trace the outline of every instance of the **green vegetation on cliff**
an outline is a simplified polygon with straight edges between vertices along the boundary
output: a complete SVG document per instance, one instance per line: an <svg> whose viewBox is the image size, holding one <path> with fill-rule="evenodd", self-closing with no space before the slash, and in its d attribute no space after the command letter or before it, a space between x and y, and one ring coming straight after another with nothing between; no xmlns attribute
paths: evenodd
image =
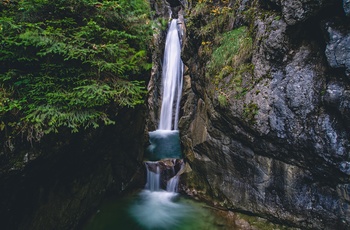
<svg viewBox="0 0 350 230"><path fill-rule="evenodd" d="M254 66L251 62L253 47L253 37L249 22L250 20L248 16L243 24L242 16L236 15L240 8L239 1L234 4L229 1L223 1L217 2L209 0L200 0L191 10L187 25L189 35L192 39L198 39L198 51L200 58L206 62L205 69L205 74L208 85L207 89L219 106L224 108L229 104L229 100L236 99L241 99L251 88L254 84L252 77ZM250 7L246 7L242 15L250 15L248 12L255 7L253 2Z"/></svg>
<svg viewBox="0 0 350 230"><path fill-rule="evenodd" d="M95 128L102 124L113 124L111 117L120 107L133 107L144 102L145 89L144 85L145 75L150 68L147 46L150 41L152 33L149 17L149 5L147 1L141 0L125 1L127 0L109 1L76 0L58 1L35 0L23 0L19 1L1 1L0 8L0 130L1 139L7 139L24 132L28 139L39 139L45 134L52 132L58 132L61 127L67 127L76 132L83 128L91 127Z"/></svg>

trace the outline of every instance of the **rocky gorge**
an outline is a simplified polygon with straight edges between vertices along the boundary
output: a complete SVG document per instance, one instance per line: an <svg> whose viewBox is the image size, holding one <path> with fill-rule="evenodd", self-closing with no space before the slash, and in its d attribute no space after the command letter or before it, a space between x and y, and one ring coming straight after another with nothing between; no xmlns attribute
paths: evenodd
<svg viewBox="0 0 350 230"><path fill-rule="evenodd" d="M38 143L27 143L19 138L15 144L7 143L0 153L1 167L0 176L1 194L0 217L3 229L78 229L80 225L98 206L105 197L112 194L120 194L134 188L143 188L145 181L145 169L142 161L147 144L147 132L156 129L159 116L162 61L166 30L166 23L171 17L179 18L183 48L182 59L186 66L179 124L180 135L185 165L180 181L179 189L181 193L209 203L219 209L228 212L240 212L265 218L274 222L303 229L348 229L350 225L350 90L350 0L174 0L150 0L154 21L164 25L154 29L152 52L153 67L148 87L147 107L139 106L134 109L122 109L114 119L119 121L114 125L93 129L77 134L66 132L46 136Z"/></svg>
<svg viewBox="0 0 350 230"><path fill-rule="evenodd" d="M349 99L349 44L349 1L274 0L266 1L239 0L235 1L188 1L184 10L186 29L182 59L187 67L179 128L188 171L182 175L181 186L183 192L199 199L210 200L213 204L226 209L246 212L304 229L348 229L350 225L349 194L350 190Z"/></svg>

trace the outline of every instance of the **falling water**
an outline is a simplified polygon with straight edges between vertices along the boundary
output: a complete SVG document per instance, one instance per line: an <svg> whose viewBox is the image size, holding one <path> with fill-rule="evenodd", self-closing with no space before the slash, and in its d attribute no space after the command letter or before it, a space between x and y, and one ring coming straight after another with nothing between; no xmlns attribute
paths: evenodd
<svg viewBox="0 0 350 230"><path fill-rule="evenodd" d="M163 130L178 130L178 121L180 102L182 90L182 81L183 63L181 59L181 45L177 25L177 19L172 19L167 35L164 53L163 67L162 80L163 94L161 110L159 125L158 129Z"/></svg>
<svg viewBox="0 0 350 230"><path fill-rule="evenodd" d="M181 152L178 128L178 123L183 80L182 81L183 67L183 63L181 59L181 42L178 30L178 19L172 19L168 31L166 39L163 62L162 83L162 87L163 91L162 96L162 101L159 124L158 130L149 133L151 144L145 156L150 160L160 160L166 158L181 158L182 153Z"/></svg>
<svg viewBox="0 0 350 230"><path fill-rule="evenodd" d="M176 229L183 224L192 211L190 207L182 204L177 203L174 199L178 196L177 192L179 180L179 171L183 168L175 170L176 160L182 157L178 127L179 109L182 90L182 82L183 64L181 58L181 44L178 31L177 20L173 19L170 24L167 35L164 53L162 80L163 93L162 94L162 102L160 118L158 130L149 133L150 140L150 144L145 155L150 161L146 161L145 164L147 171L147 178L146 189L140 195L141 201L131 207L130 213L141 226L146 229ZM164 159L168 159L166 164ZM165 190L162 188L166 186Z"/></svg>
<svg viewBox="0 0 350 230"><path fill-rule="evenodd" d="M156 160L159 160L169 158L181 158L181 152L179 135L178 130L178 123L180 102L182 91L183 63L181 59L181 44L178 27L178 19L172 19L168 31L166 39L163 62L162 83L163 90L161 112L158 130L149 133L150 135L150 142L151 144L148 150L149 158ZM172 178L167 183L167 191L172 192L176 192L179 179L179 176L174 174Z"/></svg>
<svg viewBox="0 0 350 230"><path fill-rule="evenodd" d="M152 191L156 191L160 190L160 174L159 167L160 166L156 165L156 172L151 171L151 167L148 166L154 165L157 163L155 162L150 162L150 161L145 163L147 171L147 183L145 187L149 190Z"/></svg>
<svg viewBox="0 0 350 230"><path fill-rule="evenodd" d="M167 182L167 191L170 192L177 192L178 184L179 180L179 176L177 175L173 177Z"/></svg>

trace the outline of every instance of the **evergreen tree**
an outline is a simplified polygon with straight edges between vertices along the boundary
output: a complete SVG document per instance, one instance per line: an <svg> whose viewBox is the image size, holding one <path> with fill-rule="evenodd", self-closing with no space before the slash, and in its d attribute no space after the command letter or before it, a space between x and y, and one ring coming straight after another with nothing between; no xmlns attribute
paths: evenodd
<svg viewBox="0 0 350 230"><path fill-rule="evenodd" d="M147 46L150 42L152 32L149 17L150 10L147 1L141 0L94 1L90 0L59 0L55 1L41 0L9 0L0 2L0 124L1 140L26 132L28 139L39 139L45 134L52 132L58 132L61 127L68 127L75 133L83 128L92 127L96 128L103 124L107 125L115 122L107 111L112 108L133 107L144 102L145 89L144 85L145 75L151 66L149 59Z"/></svg>

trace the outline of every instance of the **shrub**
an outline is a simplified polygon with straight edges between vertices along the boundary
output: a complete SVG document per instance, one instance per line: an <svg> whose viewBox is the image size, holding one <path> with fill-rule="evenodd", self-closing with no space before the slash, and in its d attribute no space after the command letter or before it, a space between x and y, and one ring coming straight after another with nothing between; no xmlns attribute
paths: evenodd
<svg viewBox="0 0 350 230"><path fill-rule="evenodd" d="M67 127L76 132L83 128L92 127L96 128L101 124L114 124L108 112L109 108L133 107L144 102L145 88L143 81L151 66L147 48L152 35L148 2L141 0L128 1L124 0L99 2L88 0L49 1L45 0L22 0L14 4L2 5L2 10L0 14L0 81L0 115L1 119L0 130L6 130L6 136L15 135L21 132L26 132L28 139L39 138L46 133L57 132L60 127Z"/></svg>

